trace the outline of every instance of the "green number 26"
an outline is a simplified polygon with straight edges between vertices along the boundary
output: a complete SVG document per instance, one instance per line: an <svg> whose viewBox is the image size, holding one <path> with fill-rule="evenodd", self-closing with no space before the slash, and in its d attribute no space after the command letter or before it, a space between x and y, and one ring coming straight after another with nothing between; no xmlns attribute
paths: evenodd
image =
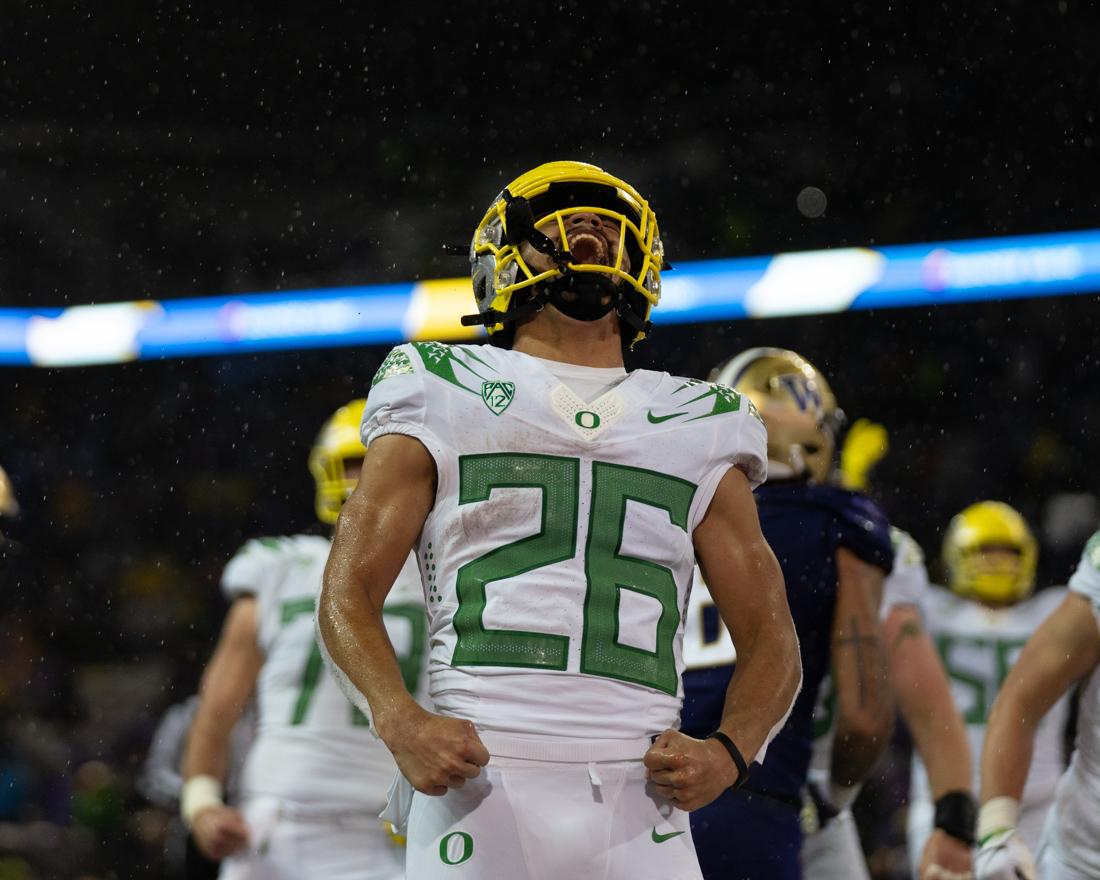
<svg viewBox="0 0 1100 880"><path fill-rule="evenodd" d="M673 525L687 531L689 509L697 487L685 480L651 471L595 461L592 466L592 487L587 506L588 536L584 552L586 585L580 668L584 673L634 682L675 695L678 686L673 647L680 616L676 583L668 567L620 553L628 501L664 510ZM485 628L486 585L575 557L581 508L579 486L581 460L574 458L514 453L461 456L459 460L459 505L487 501L494 488L538 488L542 495L541 528L538 533L496 548L458 569L456 585L459 606L452 620L458 637L452 660L454 666L483 665L525 667L565 670L568 658L569 636L514 630ZM662 608L656 627L655 652L619 643L619 608L623 589L656 599Z"/></svg>

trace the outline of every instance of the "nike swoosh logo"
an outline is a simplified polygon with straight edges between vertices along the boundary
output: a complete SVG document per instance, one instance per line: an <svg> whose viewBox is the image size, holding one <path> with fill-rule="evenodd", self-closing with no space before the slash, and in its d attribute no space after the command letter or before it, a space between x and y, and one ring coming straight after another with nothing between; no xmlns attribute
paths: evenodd
<svg viewBox="0 0 1100 880"><path fill-rule="evenodd" d="M664 834L659 834L654 827L652 831L651 838L654 843L661 843L681 835L686 832L681 831L677 831Z"/></svg>
<svg viewBox="0 0 1100 880"><path fill-rule="evenodd" d="M687 412L677 412L662 416L655 416L650 409L647 412L647 418L650 423L657 424L679 416L687 415Z"/></svg>

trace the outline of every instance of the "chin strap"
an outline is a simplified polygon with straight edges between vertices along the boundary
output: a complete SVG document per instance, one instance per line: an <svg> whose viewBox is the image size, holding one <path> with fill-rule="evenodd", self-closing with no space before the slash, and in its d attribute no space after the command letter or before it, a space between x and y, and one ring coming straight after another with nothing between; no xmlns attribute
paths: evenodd
<svg viewBox="0 0 1100 880"><path fill-rule="evenodd" d="M511 308L506 312L501 312L495 309L489 309L482 313L464 315L459 319L462 326L490 325L499 324L521 320L541 310L549 300L549 294L543 287L535 290L534 294L522 304Z"/></svg>
<svg viewBox="0 0 1100 880"><path fill-rule="evenodd" d="M568 252L561 251L549 237L536 228L534 215L528 199L514 196L506 188L502 194L506 204L504 221L506 241L517 247L526 242L553 261L561 274L553 280L535 286L533 295L522 304L503 312L493 309L478 314L461 316L461 324L465 326L502 324L521 320L539 311L549 302L564 314L577 320L592 321L600 319L614 309L625 323L637 333L648 334L651 324L645 321L631 308L621 284L600 273L580 273L566 269L572 258ZM575 294L572 299L564 299L566 291Z"/></svg>

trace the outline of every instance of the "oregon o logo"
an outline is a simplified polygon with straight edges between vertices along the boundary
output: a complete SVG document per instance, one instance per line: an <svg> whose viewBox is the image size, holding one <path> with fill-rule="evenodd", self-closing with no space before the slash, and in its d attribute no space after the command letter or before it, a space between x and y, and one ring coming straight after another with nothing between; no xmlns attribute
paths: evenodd
<svg viewBox="0 0 1100 880"><path fill-rule="evenodd" d="M443 836L440 841L439 850L440 859L444 864L452 866L458 865L467 861L472 857L474 848L472 837L468 833L457 831Z"/></svg>
<svg viewBox="0 0 1100 880"><path fill-rule="evenodd" d="M587 429L594 429L599 427L601 420L599 415L592 411L578 411L575 416L575 422L579 427Z"/></svg>

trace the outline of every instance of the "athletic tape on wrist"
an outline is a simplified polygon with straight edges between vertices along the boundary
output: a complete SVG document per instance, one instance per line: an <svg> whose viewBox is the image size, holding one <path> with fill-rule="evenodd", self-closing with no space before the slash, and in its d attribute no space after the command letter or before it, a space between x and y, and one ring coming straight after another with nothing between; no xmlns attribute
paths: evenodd
<svg viewBox="0 0 1100 880"><path fill-rule="evenodd" d="M972 796L968 791L960 791L947 792L935 802L935 815L934 826L967 845L974 845L977 807Z"/></svg>
<svg viewBox="0 0 1100 880"><path fill-rule="evenodd" d="M1002 796L992 799L983 804L979 812L977 837L981 843L996 833L1014 828L1017 823L1020 810L1019 801L1009 796Z"/></svg>
<svg viewBox="0 0 1100 880"><path fill-rule="evenodd" d="M210 807L224 805L221 781L210 775L200 775L188 779L183 785L181 791L181 815L186 825L190 828L198 813Z"/></svg>
<svg viewBox="0 0 1100 880"><path fill-rule="evenodd" d="M738 770L738 775L735 781L729 788L729 790L734 790L742 786L747 779L749 770L746 762L739 749L727 735L721 731L716 731L707 738L713 738L720 742L730 755Z"/></svg>

